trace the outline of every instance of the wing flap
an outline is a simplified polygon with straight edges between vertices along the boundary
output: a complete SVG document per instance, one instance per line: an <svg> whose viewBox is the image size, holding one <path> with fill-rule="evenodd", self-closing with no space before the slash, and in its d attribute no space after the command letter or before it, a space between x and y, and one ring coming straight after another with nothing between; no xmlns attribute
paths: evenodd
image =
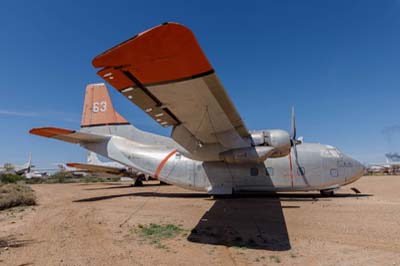
<svg viewBox="0 0 400 266"><path fill-rule="evenodd" d="M151 117L162 126L165 127L173 125L174 126L179 124L179 120L175 116L171 114L170 110L167 109L166 106L162 106L162 102L148 91L140 88L129 88L122 91L123 94L135 104L148 114Z"/></svg>

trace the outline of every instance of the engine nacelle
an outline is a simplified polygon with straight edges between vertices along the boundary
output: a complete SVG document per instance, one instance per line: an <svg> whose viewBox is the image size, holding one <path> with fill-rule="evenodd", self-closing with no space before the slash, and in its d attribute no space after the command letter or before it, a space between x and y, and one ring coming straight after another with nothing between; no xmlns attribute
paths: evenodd
<svg viewBox="0 0 400 266"><path fill-rule="evenodd" d="M275 129L277 130L272 130L256 131L251 134L253 141L254 146L268 146L274 148L273 152L268 156L274 158L281 157L285 156L289 154L291 149L291 142L289 134L283 130Z"/></svg>
<svg viewBox="0 0 400 266"><path fill-rule="evenodd" d="M220 154L220 158L226 162L231 163L258 163L263 162L274 152L274 148L273 147L263 146L256 146L258 147L254 147L242 148L234 149L223 152Z"/></svg>
<svg viewBox="0 0 400 266"><path fill-rule="evenodd" d="M274 153L270 156L273 157L281 157L285 156L289 154L291 149L291 142L289 134L286 131L282 130L266 130L265 132L264 130L265 143L269 146L271 146L275 148Z"/></svg>

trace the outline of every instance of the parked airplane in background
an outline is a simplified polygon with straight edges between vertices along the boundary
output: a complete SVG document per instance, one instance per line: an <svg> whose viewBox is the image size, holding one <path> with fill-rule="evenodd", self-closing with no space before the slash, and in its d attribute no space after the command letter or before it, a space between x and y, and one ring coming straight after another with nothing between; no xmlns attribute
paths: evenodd
<svg viewBox="0 0 400 266"><path fill-rule="evenodd" d="M104 85L88 85L93 94L90 106L85 104L81 130L77 131L50 127L32 129L29 133L73 143L79 143L82 147L100 154L105 157L138 170L168 183L191 189L206 191L211 194L228 194L247 191L304 191L319 190L324 195L332 195L337 188L355 181L363 175L363 166L357 161L342 153L334 147L315 143L305 143L296 139L296 130L294 113L292 109L292 124L290 133L280 129L260 130L249 132L192 33L188 28L176 23L166 23L143 32L96 57L93 61L94 66L102 69L97 73L163 127L173 126L170 138L142 131L130 124L114 110L108 94L96 92L106 90Z"/></svg>
<svg viewBox="0 0 400 266"><path fill-rule="evenodd" d="M12 163L6 163L2 166L4 167L0 167L0 174L10 173L14 174L23 175L30 172L32 167L32 155L30 152L28 161L24 164L19 166L11 164Z"/></svg>
<svg viewBox="0 0 400 266"><path fill-rule="evenodd" d="M79 171L79 170L93 173L98 174L105 174L106 176L129 177L134 180L134 186L143 186L142 180L148 180L148 175L147 177L143 174L137 171L132 168L128 167L117 162L101 162L96 153L89 151L88 156L87 163L67 163L66 165L75 169Z"/></svg>
<svg viewBox="0 0 400 266"><path fill-rule="evenodd" d="M400 156L396 153L386 153L385 155L386 159L386 163L373 163L369 164L367 168L367 172L371 174L375 174L379 173L384 174L398 174L400 171L400 161L398 161L398 156Z"/></svg>

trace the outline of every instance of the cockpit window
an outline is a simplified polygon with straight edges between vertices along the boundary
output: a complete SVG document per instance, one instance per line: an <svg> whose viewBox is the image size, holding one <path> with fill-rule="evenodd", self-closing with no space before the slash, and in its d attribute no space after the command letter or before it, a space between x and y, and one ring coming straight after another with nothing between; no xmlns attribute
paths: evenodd
<svg viewBox="0 0 400 266"><path fill-rule="evenodd" d="M341 154L339 150L331 146L327 146L327 148L322 150L321 151L321 155L322 157L335 158L340 158L341 156Z"/></svg>

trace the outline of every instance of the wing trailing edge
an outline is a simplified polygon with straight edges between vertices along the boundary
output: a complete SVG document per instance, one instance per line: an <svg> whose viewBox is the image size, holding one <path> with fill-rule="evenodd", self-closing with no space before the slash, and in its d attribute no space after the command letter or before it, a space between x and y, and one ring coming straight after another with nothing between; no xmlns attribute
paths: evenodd
<svg viewBox="0 0 400 266"><path fill-rule="evenodd" d="M125 168L116 167L99 165L92 164L76 163L67 163L66 165L70 167L78 168L79 169L86 170L90 172L104 172L112 174L119 175L125 173Z"/></svg>

